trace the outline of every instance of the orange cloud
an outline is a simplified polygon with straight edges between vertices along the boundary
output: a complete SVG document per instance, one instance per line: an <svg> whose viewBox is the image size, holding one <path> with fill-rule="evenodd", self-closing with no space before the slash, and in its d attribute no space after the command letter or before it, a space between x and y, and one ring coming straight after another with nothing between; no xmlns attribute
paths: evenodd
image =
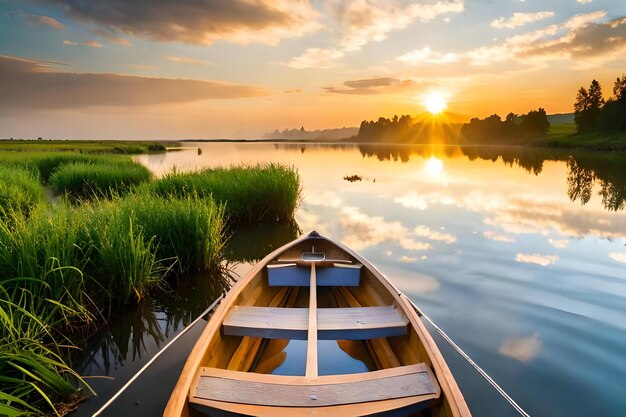
<svg viewBox="0 0 626 417"><path fill-rule="evenodd" d="M269 94L266 90L258 87L205 81L157 78L112 74L83 74L58 71L58 64L4 56L0 56L0 90L4 92L0 97L0 109L5 110L20 108L43 108L48 109L71 108L80 108L98 106L143 106L167 103L180 103L211 99L231 99L263 96Z"/></svg>

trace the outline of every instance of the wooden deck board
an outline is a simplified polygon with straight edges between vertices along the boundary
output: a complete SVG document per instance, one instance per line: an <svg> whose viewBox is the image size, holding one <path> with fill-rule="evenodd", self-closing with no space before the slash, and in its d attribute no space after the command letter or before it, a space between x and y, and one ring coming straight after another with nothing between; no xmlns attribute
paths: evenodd
<svg viewBox="0 0 626 417"><path fill-rule="evenodd" d="M374 379L360 380L349 382L310 384L271 383L259 381L234 379L221 376L201 375L199 379L191 400L211 400L231 403L281 407L319 407L370 402L418 396L424 396L428 399L438 398L440 392L437 383L430 372L427 368L409 373Z"/></svg>
<svg viewBox="0 0 626 417"><path fill-rule="evenodd" d="M395 336L406 334L408 320L392 306L377 306L375 307L336 308L317 308L317 317L318 339L325 340L355 340ZM246 306L235 306L223 322L224 333L228 335L249 336L306 340L308 334L309 320L309 308L281 308Z"/></svg>

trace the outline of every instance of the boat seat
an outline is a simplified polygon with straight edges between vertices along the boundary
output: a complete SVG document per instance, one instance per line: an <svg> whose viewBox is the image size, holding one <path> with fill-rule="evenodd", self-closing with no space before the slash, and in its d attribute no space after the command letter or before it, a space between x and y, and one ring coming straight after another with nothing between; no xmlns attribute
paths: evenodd
<svg viewBox="0 0 626 417"><path fill-rule="evenodd" d="M317 319L318 339L325 340L361 340L404 335L407 331L408 320L395 306L377 306L373 307L335 308L317 308ZM228 314L223 323L223 330L225 335L260 337L274 339L284 339L307 340L309 317L308 308L288 308L245 306L234 306Z"/></svg>
<svg viewBox="0 0 626 417"><path fill-rule="evenodd" d="M274 407L320 407L364 403L414 397L417 402L434 401L440 397L441 389L431 369L424 363L376 371L358 375L328 376L321 376L314 383L302 377L288 377L247 374L213 368L201 368L197 384L191 393L190 402L197 404L202 404L211 401Z"/></svg>
<svg viewBox="0 0 626 417"><path fill-rule="evenodd" d="M316 269L316 282L317 286L358 286L360 283L361 264L353 264L335 263L330 266L321 266ZM295 263L279 263L267 265L268 277L269 286L298 286L309 287L310 283L310 266L302 266Z"/></svg>

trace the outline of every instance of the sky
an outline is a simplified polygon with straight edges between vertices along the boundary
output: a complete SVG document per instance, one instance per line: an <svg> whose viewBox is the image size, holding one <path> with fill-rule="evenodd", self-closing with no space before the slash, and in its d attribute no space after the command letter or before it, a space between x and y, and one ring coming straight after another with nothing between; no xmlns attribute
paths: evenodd
<svg viewBox="0 0 626 417"><path fill-rule="evenodd" d="M542 106L549 114L572 112L577 89L599 79L606 99L611 96L614 79L626 72L626 0L432 0L418 1L396 0L176 0L36 0L28 1L0 0L0 138L137 139L256 138L271 130L304 127L308 130L357 126L363 121L403 114L418 115L425 111L423 99L434 91L446 97L448 115L454 122L495 114L524 113Z"/></svg>

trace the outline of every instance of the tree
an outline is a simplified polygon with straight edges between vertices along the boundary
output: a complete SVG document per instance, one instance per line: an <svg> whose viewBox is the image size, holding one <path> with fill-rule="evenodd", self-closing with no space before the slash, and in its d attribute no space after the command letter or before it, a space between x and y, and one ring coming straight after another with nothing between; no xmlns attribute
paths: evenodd
<svg viewBox="0 0 626 417"><path fill-rule="evenodd" d="M601 112L602 105L604 104L601 87L598 81L594 79L591 83L589 89L587 90L582 86L578 92L574 106L575 112L575 119L578 133L588 132L594 130Z"/></svg>
<svg viewBox="0 0 626 417"><path fill-rule="evenodd" d="M622 103L626 102L626 74L621 75L623 76L617 78L614 85L613 89L613 93L617 101Z"/></svg>
<svg viewBox="0 0 626 417"><path fill-rule="evenodd" d="M530 136L541 136L545 134L548 130L550 126L545 109L539 108L538 110L534 110L523 116L520 126L522 130L523 134Z"/></svg>
<svg viewBox="0 0 626 417"><path fill-rule="evenodd" d="M511 112L508 114L507 115L505 121L511 123L515 123L518 117L519 116Z"/></svg>

